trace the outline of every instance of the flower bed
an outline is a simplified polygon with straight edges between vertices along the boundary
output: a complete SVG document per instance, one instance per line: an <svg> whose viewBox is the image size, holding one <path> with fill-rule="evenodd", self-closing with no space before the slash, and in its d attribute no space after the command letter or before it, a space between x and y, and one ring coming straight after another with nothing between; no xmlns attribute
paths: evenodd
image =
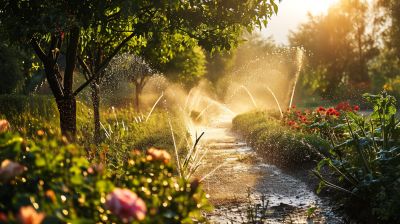
<svg viewBox="0 0 400 224"><path fill-rule="evenodd" d="M238 116L233 119L233 125L232 130L244 138L248 144L256 150L258 154L262 156L266 161L283 168L297 168L309 163L315 163L320 158L319 151L325 151L329 149L329 145L327 142L316 135L305 132L300 132L295 128L282 125L282 121L274 118L267 112L263 112L258 111L243 114Z"/></svg>
<svg viewBox="0 0 400 224"><path fill-rule="evenodd" d="M104 154L96 155L89 160L81 146L70 144L63 138L50 137L43 132L38 132L34 139L26 139L15 133L8 131L9 123L1 120L0 125L0 222L13 223L119 223L192 223L202 219L201 211L210 208L205 195L197 181L189 182L174 176L169 154L162 150L150 149L145 153L138 150L133 150L117 163L108 164Z"/></svg>

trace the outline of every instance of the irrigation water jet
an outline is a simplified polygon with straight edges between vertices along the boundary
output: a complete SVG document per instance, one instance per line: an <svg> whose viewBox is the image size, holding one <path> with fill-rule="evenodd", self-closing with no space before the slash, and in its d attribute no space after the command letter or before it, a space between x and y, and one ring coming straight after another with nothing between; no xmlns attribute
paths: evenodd
<svg viewBox="0 0 400 224"><path fill-rule="evenodd" d="M283 112L279 102L276 96L272 90L271 90L269 86L267 86L267 90L270 92L274 99L277 105L280 112L281 118L283 118Z"/></svg>
<svg viewBox="0 0 400 224"><path fill-rule="evenodd" d="M247 88L243 85L241 85L240 88L243 88L250 98L255 108L257 108L257 105L254 98L251 93L248 89L249 88Z"/></svg>
<svg viewBox="0 0 400 224"><path fill-rule="evenodd" d="M170 118L168 118L168 121L170 128L171 133L174 146L175 153L176 159L178 170L179 177L181 177L182 179L181 167L179 159L178 151L175 138L173 129Z"/></svg>
<svg viewBox="0 0 400 224"><path fill-rule="evenodd" d="M303 63L303 59L304 53L299 47L297 50L297 61L298 65L294 80L292 91L289 104L289 111L292 106L294 96L297 83L299 78Z"/></svg>
<svg viewBox="0 0 400 224"><path fill-rule="evenodd" d="M164 92L162 92L160 96L156 101L150 111L145 120L147 122L156 106L162 98L164 96Z"/></svg>
<svg viewBox="0 0 400 224"><path fill-rule="evenodd" d="M195 119L196 122L202 115L203 115L206 110L210 108L212 104L210 102L199 114Z"/></svg>

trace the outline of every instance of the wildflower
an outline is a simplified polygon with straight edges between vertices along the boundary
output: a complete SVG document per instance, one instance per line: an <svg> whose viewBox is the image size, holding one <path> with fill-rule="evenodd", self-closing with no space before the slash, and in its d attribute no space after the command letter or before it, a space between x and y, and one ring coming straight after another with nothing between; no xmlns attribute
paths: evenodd
<svg viewBox="0 0 400 224"><path fill-rule="evenodd" d="M338 111L333 108L329 108L326 112L326 115L331 116L340 116L340 115L339 111Z"/></svg>
<svg viewBox="0 0 400 224"><path fill-rule="evenodd" d="M104 165L101 163L97 164L94 164L87 169L87 172L90 174L102 173L104 170Z"/></svg>
<svg viewBox="0 0 400 224"><path fill-rule="evenodd" d="M133 149L132 152L132 154L136 156L140 156L141 155L141 151L138 149Z"/></svg>
<svg viewBox="0 0 400 224"><path fill-rule="evenodd" d="M9 130L10 126L9 122L6 120L0 120L0 133L1 133L5 132Z"/></svg>
<svg viewBox="0 0 400 224"><path fill-rule="evenodd" d="M45 193L46 197L52 201L53 203L56 202L56 196L54 191L52 190L47 190Z"/></svg>
<svg viewBox="0 0 400 224"><path fill-rule="evenodd" d="M130 222L132 219L143 220L145 217L147 210L146 206L144 201L140 198L133 192L127 189L115 188L112 192L107 195L106 207L114 214L120 218L121 218L123 222Z"/></svg>
<svg viewBox="0 0 400 224"><path fill-rule="evenodd" d="M341 102L334 108L337 110L346 111L350 111L351 109L350 103L346 101L345 102Z"/></svg>
<svg viewBox="0 0 400 224"><path fill-rule="evenodd" d="M38 130L37 133L38 136L44 136L45 132L42 130Z"/></svg>
<svg viewBox="0 0 400 224"><path fill-rule="evenodd" d="M286 123L290 126L292 126L296 124L296 122L292 120L290 120Z"/></svg>
<svg viewBox="0 0 400 224"><path fill-rule="evenodd" d="M31 206L23 206L25 207L21 207L19 211L18 216L19 221L23 224L40 224L43 220L45 218L45 214L43 213L39 213Z"/></svg>
<svg viewBox="0 0 400 224"><path fill-rule="evenodd" d="M25 167L19 164L20 163L13 162L7 159L3 161L2 162L0 168L0 180L6 182L18 175L22 174L25 168Z"/></svg>
<svg viewBox="0 0 400 224"><path fill-rule="evenodd" d="M148 157L146 157L150 160L157 160L165 162L163 163L168 163L170 161L171 157L169 153L164 150L160 150L153 147L149 149L148 148L147 153Z"/></svg>
<svg viewBox="0 0 400 224"><path fill-rule="evenodd" d="M302 115L300 116L299 117L300 121L304 123L307 123L307 119L306 116Z"/></svg>
<svg viewBox="0 0 400 224"><path fill-rule="evenodd" d="M355 111L359 111L360 107L357 105L355 105L353 109Z"/></svg>
<svg viewBox="0 0 400 224"><path fill-rule="evenodd" d="M327 110L323 107L321 106L317 108L316 112L319 113L324 112Z"/></svg>

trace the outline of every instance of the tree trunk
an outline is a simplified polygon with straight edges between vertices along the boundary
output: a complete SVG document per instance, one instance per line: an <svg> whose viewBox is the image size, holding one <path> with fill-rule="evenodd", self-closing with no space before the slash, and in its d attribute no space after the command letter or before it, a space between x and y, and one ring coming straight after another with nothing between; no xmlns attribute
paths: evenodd
<svg viewBox="0 0 400 224"><path fill-rule="evenodd" d="M138 84L136 82L135 87L135 96L134 105L136 112L138 112L139 114L140 110L140 96L142 91L142 87Z"/></svg>
<svg viewBox="0 0 400 224"><path fill-rule="evenodd" d="M67 139L71 140L75 140L76 132L76 101L75 97L72 96L72 97L57 99L56 100L59 112L60 118L60 124L62 135L67 137Z"/></svg>
<svg viewBox="0 0 400 224"><path fill-rule="evenodd" d="M98 84L96 83L98 82L95 82L90 85L91 87L91 94L93 107L94 117L94 141L97 146L101 141L100 124L100 98L99 93L100 95L100 89Z"/></svg>

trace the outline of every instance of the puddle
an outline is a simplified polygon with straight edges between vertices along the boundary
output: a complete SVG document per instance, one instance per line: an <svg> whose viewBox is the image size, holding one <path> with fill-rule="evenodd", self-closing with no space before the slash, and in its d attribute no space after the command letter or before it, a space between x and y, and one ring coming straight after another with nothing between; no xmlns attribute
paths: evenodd
<svg viewBox="0 0 400 224"><path fill-rule="evenodd" d="M250 205L254 208L250 211L254 211L256 206L260 206L268 201L267 210L258 208L257 211L263 211L263 221L257 223L327 223L331 224L344 223L341 218L329 204L329 202L315 194L305 183L293 176L286 174L276 166L264 163L256 157L255 152L244 143L237 140L234 135L229 132L230 128L229 122L225 118L221 118L220 124L216 119L212 124L212 128L205 128L206 133L203 140L209 148L209 152L205 158L203 167L201 167L198 173L199 177L203 176L223 163L226 163L202 182L205 190L210 196L210 200L216 209L211 213L206 215L212 223L244 223L249 222L247 212Z"/></svg>

